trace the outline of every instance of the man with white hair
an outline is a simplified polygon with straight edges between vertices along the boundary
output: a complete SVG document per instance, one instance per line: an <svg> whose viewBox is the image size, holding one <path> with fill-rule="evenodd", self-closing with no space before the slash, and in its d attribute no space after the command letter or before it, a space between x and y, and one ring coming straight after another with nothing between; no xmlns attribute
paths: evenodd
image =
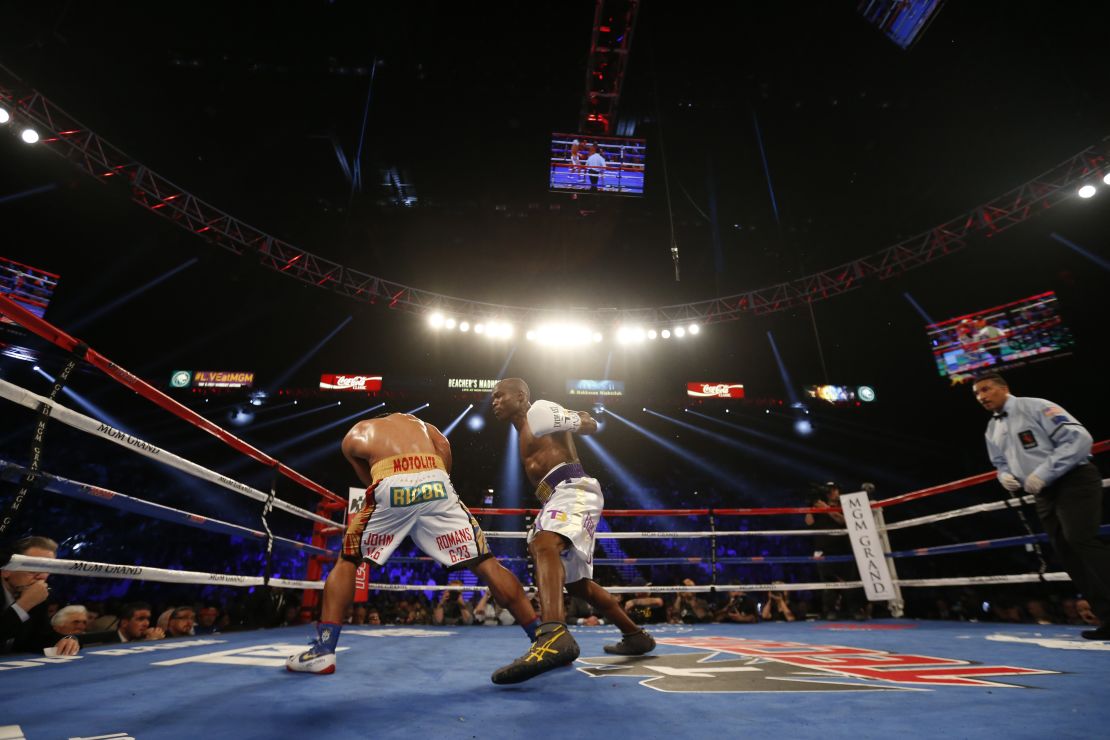
<svg viewBox="0 0 1110 740"><path fill-rule="evenodd" d="M72 635L78 635L86 632L88 624L88 613L85 606L80 605L68 605L58 610L51 620L51 625L55 633L63 636Z"/></svg>

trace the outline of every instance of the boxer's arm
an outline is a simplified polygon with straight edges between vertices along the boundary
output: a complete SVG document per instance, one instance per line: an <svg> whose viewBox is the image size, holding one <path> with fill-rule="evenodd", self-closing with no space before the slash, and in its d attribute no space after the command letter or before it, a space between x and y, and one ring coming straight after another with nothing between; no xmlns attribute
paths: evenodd
<svg viewBox="0 0 1110 740"><path fill-rule="evenodd" d="M582 421L576 433L583 435L591 435L597 432L598 428L598 423L588 412L582 411L576 412Z"/></svg>

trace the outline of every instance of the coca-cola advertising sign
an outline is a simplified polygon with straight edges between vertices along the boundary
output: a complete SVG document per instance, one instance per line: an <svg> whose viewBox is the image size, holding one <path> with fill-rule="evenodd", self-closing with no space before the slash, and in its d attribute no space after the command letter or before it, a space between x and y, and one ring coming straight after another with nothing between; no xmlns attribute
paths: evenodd
<svg viewBox="0 0 1110 740"><path fill-rule="evenodd" d="M382 387L382 376L377 375L322 374L319 388L323 390L368 392L373 391L380 391Z"/></svg>
<svg viewBox="0 0 1110 740"><path fill-rule="evenodd" d="M730 398L739 399L744 397L744 384L734 383L706 382L687 382L687 396L695 398Z"/></svg>

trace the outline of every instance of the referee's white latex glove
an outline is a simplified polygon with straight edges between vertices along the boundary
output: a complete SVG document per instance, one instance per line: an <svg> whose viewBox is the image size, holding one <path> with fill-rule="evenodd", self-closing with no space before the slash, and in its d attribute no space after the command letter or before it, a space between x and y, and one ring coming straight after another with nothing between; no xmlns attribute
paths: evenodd
<svg viewBox="0 0 1110 740"><path fill-rule="evenodd" d="M1000 472L997 477L1001 485L1009 492L1016 492L1022 490L1022 484L1016 477L1009 473Z"/></svg>
<svg viewBox="0 0 1110 740"><path fill-rule="evenodd" d="M1025 493L1034 494L1034 495L1040 493L1046 485L1042 479L1034 474L1031 474L1026 478L1024 486Z"/></svg>

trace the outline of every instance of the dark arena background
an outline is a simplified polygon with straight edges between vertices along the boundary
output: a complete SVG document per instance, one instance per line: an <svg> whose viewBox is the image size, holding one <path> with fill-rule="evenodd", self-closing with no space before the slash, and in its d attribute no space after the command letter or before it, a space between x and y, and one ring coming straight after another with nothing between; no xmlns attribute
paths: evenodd
<svg viewBox="0 0 1110 740"><path fill-rule="evenodd" d="M1077 420L1094 439L1089 465L1107 470L1106 299L1110 285L1110 98L1106 90L1105 7L1093 3L889 1L695 4L650 0L578 0L494 5L333 1L159 4L13 1L0 5L0 537L5 599L0 646L0 738L367 737L690 737L759 732L826 738L945 732L955 737L1089 737L1107 722L1108 649L1096 585L1077 583L1045 532L1032 493L1000 487L983 436L990 418L971 389L979 373L1000 371L1014 396L1049 399L1056 419ZM580 461L604 490L606 515L597 524L594 575L659 642L648 656L605 655L619 631L568 597L568 623L583 652L575 664L511 688L490 684L489 673L529 648L508 614L487 606L474 573L446 570L405 540L386 565L362 571L333 676L297 676L282 667L311 637L358 482L339 447L354 422L388 412L410 413L445 432L453 450L452 481L504 564L530 589L536 580L523 538L539 506L519 460L517 431L490 410L494 383L524 377L533 395L596 417L598 434L574 437ZM873 530L867 554L824 509L830 488L866 496L858 513ZM470 617L437 624L436 607L457 576ZM121 645L121 612L144 603L152 629ZM13 607L33 573L49 573L49 595L27 611ZM30 534L58 542L55 564L12 550ZM29 647L15 632L34 622L48 637ZM1103 514L1092 546L1105 554L1110 522Z"/></svg>

